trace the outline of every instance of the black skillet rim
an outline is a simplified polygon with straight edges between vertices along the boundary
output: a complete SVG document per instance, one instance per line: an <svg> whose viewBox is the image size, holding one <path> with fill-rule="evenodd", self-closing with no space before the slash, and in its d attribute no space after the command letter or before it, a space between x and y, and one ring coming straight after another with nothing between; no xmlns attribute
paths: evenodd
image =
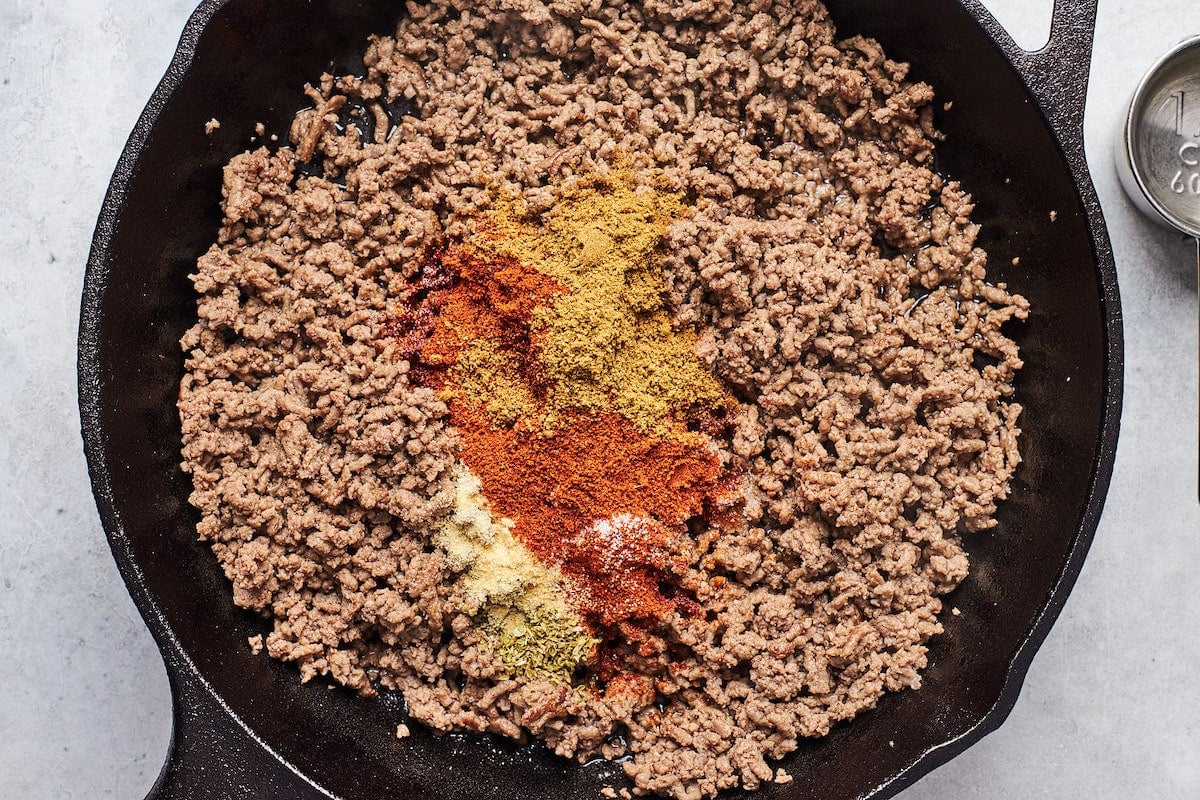
<svg viewBox="0 0 1200 800"><path fill-rule="evenodd" d="M1104 411L1087 499L1075 542L1048 599L1010 663L1004 687L992 708L973 726L956 737L928 750L908 767L862 797L884 798L896 794L1001 726L1014 707L1029 666L1062 609L1081 570L1098 525L1114 465L1122 405L1123 327L1115 263L1099 201L1086 164L1082 131L1083 97L1065 103L1067 111L1053 109L1047 101L1066 99L1061 88L1048 80L1080 66L1073 61L1091 56L1090 28L1094 25L1096 0L1057 0L1051 44L1034 54L1021 49L978 0L959 0L1023 80L1059 144L1060 154L1069 166L1079 198L1086 213L1100 285L1105 339ZM100 211L84 277L78 344L78 375L81 428L91 484L103 526L119 570L139 610L158 645L171 679L181 678L203 686L220 707L273 758L307 782L303 775L254 734L207 682L184 651L149 592L121 526L113 498L110 469L104 454L105 435L100 414L100 305L106 286L117 219L125 204L134 169L166 103L178 87L194 59L199 38L216 13L233 0L202 0L187 22L173 59L134 127L121 154ZM1051 52L1060 21L1086 21L1089 40L1059 52ZM1084 64L1083 86L1073 87L1085 93L1088 64ZM1033 58L1049 55L1049 64L1039 65Z"/></svg>

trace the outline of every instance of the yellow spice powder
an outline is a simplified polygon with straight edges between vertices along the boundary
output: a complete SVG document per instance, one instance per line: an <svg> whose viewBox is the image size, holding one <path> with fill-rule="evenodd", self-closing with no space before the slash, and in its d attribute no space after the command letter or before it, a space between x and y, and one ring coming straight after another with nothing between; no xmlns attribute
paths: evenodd
<svg viewBox="0 0 1200 800"><path fill-rule="evenodd" d="M665 284L661 272L661 248L666 228L688 212L681 196L639 179L627 163L605 176L590 176L572 188L561 191L556 205L539 227L526 219L518 202L499 203L488 224L492 238L479 246L513 258L562 282L569 290L534 312L533 328L542 347L538 355L549 390L541 416L548 432L553 430L562 411L572 408L614 411L630 419L643 433L674 431L687 410L717 408L726 401L722 387L697 357L694 332L674 330L664 305ZM488 408L494 422L505 424L505 415Z"/></svg>
<svg viewBox="0 0 1200 800"><path fill-rule="evenodd" d="M538 410L538 403L532 392L520 376L515 358L500 348L497 342L487 339L476 339L468 344L458 358L451 375L453 390L482 403L493 423L504 426L511 426L520 419L534 416Z"/></svg>

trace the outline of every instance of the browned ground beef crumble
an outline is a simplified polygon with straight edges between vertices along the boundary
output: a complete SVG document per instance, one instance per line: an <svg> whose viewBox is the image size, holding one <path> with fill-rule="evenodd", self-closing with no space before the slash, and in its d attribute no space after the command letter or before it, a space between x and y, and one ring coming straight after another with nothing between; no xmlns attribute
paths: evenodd
<svg viewBox="0 0 1200 800"><path fill-rule="evenodd" d="M182 340L189 359L180 394L185 469L193 476L200 528L233 583L235 603L273 616L268 653L369 695L379 688L401 691L413 718L440 732L458 729L537 737L565 757L622 756L636 790L692 798L779 778L768 764L893 691L917 687L945 595L968 574L959 534L989 527L1016 464L1019 406L1009 399L1019 353L1000 326L1026 315L1027 301L987 282L968 195L932 171L931 92L866 38L838 42L824 7L816 1L646 0L501 0L489 7L462 0L411 4L395 36L370 42L365 77L324 78L291 130L294 148L239 154L225 169L224 227L195 274L199 321ZM708 618L669 620L670 652L630 660L640 690L591 699L547 680L508 677L476 627L433 540L436 521L449 508L458 441L441 398L407 379L408 365L380 330L430 240L470 235L470 221L504 192L519 193L537 214L553 207L556 189L582 173L606 171L622 153L640 155L685 193L695 212L671 228L664 246L668 304L678 324L698 331L701 357L741 400L722 459L749 477L744 529L715 539L699 534L692 574L712 589L699 597Z"/></svg>

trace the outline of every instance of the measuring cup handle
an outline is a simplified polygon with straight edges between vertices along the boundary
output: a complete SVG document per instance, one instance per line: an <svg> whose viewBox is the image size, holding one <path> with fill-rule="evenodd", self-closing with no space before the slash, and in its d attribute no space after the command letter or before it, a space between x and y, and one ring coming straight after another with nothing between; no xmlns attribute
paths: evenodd
<svg viewBox="0 0 1200 800"><path fill-rule="evenodd" d="M963 4L976 18L1010 60L1037 99L1042 110L1061 140L1082 142L1084 112L1090 68L1098 0L1055 0L1049 41L1037 51L1027 51L1020 47L978 0L963 0Z"/></svg>

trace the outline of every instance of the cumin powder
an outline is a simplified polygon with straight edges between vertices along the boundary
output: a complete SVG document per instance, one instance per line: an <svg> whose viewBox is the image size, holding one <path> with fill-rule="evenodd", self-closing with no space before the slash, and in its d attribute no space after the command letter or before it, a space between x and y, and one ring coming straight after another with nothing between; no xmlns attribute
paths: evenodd
<svg viewBox="0 0 1200 800"><path fill-rule="evenodd" d="M639 179L627 163L604 176L590 175L573 188L561 190L557 204L540 226L526 220L518 203L501 203L484 229L483 246L549 276L568 289L533 309L531 327L546 385L544 424L551 431L567 409L590 409L621 414L642 433L671 431L689 414L718 409L727 401L723 388L697 357L694 332L674 330L664 305L665 284L661 274L662 241L668 226L688 213L682 197Z"/></svg>

